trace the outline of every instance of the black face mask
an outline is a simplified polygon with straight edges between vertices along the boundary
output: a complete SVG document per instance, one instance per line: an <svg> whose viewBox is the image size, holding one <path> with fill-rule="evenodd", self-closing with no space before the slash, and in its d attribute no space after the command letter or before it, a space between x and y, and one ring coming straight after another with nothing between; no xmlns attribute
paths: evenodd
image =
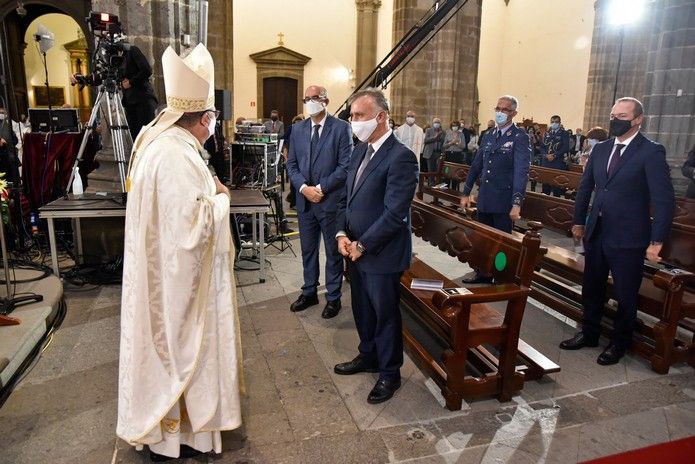
<svg viewBox="0 0 695 464"><path fill-rule="evenodd" d="M631 123L634 119L629 120L612 119L609 123L609 131L612 136L619 137L623 135L629 131L632 127Z"/></svg>
<svg viewBox="0 0 695 464"><path fill-rule="evenodd" d="M278 117L276 116L271 116L270 120L271 119L273 121L277 121L278 119Z"/></svg>

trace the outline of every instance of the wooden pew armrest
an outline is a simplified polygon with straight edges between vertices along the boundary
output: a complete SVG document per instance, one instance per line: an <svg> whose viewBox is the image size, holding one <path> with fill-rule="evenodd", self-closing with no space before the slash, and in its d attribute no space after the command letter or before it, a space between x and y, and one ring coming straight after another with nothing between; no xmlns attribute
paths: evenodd
<svg viewBox="0 0 695 464"><path fill-rule="evenodd" d="M450 295L442 290L435 293L432 298L433 303L439 310L452 306L469 306L475 304L508 300L527 297L530 292L529 288L520 286L515 284L502 284L489 287L481 287L470 289L473 293L462 295Z"/></svg>
<svg viewBox="0 0 695 464"><path fill-rule="evenodd" d="M419 173L419 177L420 181L423 181L425 179L426 179L438 176L438 172L434 171L435 172L421 172Z"/></svg>
<svg viewBox="0 0 695 464"><path fill-rule="evenodd" d="M692 285L695 281L695 274L685 270L675 268L673 269L659 269L654 275L653 279L655 286L668 292L674 292L680 290L685 285Z"/></svg>

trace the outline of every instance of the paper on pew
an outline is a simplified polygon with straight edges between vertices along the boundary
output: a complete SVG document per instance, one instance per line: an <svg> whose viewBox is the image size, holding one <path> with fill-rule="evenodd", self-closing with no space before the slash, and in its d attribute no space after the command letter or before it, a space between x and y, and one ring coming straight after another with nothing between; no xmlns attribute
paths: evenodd
<svg viewBox="0 0 695 464"><path fill-rule="evenodd" d="M443 288L443 281L439 280L423 279L417 278L413 278L411 282L410 288L413 289L424 290L428 290L435 291Z"/></svg>

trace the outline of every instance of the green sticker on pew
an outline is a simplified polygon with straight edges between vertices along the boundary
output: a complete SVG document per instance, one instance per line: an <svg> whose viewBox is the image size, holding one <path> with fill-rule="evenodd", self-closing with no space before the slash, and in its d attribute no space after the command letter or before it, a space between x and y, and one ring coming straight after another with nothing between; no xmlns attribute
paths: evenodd
<svg viewBox="0 0 695 464"><path fill-rule="evenodd" d="M507 258L505 253L503 252L498 252L495 258L495 267L497 271L502 271L506 268L507 262Z"/></svg>
<svg viewBox="0 0 695 464"><path fill-rule="evenodd" d="M444 169L444 173L447 174L449 173L450 169L447 165Z"/></svg>

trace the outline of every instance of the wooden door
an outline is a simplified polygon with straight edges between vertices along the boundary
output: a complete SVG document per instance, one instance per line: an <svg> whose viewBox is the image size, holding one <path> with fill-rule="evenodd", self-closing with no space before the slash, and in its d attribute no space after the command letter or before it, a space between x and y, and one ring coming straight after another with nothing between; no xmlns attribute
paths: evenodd
<svg viewBox="0 0 695 464"><path fill-rule="evenodd" d="M286 126L290 124L292 119L296 115L297 103L297 92L298 82L296 79L280 77L263 78L263 119L269 118L271 110L276 109L279 111L279 119L284 122Z"/></svg>

